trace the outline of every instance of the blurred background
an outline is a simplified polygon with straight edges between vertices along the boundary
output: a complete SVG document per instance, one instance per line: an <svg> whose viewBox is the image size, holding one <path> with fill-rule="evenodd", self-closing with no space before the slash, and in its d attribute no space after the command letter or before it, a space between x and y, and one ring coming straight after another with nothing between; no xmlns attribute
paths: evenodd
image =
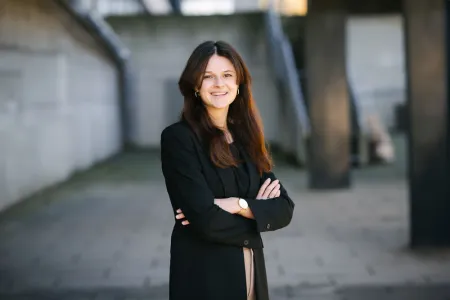
<svg viewBox="0 0 450 300"><path fill-rule="evenodd" d="M296 204L295 217L287 229L263 234L271 299L327 300L332 299L450 299L450 144L448 0L19 0L0 0L0 299L168 299L170 236L174 220L160 168L159 147L161 130L177 121L184 102L176 84L192 50L205 40L223 40L232 44L245 59L253 78L253 94L263 120L266 138L275 160L275 170Z"/></svg>

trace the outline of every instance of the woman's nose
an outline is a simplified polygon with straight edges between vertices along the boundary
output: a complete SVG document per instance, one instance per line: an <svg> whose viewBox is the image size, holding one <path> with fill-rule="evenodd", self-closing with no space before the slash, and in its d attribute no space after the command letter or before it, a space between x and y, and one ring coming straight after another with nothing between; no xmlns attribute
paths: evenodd
<svg viewBox="0 0 450 300"><path fill-rule="evenodd" d="M222 86L224 84L223 79L219 76L217 77L216 77L215 81L215 85L218 86Z"/></svg>

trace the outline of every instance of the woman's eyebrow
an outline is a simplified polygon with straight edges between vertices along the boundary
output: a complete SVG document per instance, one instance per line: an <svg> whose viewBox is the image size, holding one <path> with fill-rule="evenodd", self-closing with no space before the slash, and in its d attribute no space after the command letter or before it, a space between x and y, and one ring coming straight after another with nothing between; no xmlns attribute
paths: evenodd
<svg viewBox="0 0 450 300"><path fill-rule="evenodd" d="M234 71L230 70L226 70L221 72L229 72L236 73ZM209 71L205 71L205 73L213 73L215 72Z"/></svg>

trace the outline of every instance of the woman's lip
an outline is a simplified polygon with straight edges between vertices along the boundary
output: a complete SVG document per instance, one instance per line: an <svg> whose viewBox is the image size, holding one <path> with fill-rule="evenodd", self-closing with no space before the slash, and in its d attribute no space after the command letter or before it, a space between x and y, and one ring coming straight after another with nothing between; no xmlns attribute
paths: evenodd
<svg viewBox="0 0 450 300"><path fill-rule="evenodd" d="M216 96L222 96L227 94L227 92L222 92L220 93L216 92L218 93L211 93L211 95Z"/></svg>

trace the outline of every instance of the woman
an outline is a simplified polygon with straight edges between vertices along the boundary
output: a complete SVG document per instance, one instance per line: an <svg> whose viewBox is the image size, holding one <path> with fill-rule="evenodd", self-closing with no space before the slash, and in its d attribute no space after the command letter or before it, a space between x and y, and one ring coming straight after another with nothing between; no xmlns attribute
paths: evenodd
<svg viewBox="0 0 450 300"><path fill-rule="evenodd" d="M161 152L162 168L175 217L171 241L170 282L170 300L201 300L264 300L269 299L261 232L277 230L289 224L293 215L294 204L283 187L271 172L272 162L265 145L263 130L252 95L250 75L240 55L227 43L207 41L201 44L193 51L179 81L179 87L184 98L184 105L181 121L164 129L161 136Z"/></svg>

